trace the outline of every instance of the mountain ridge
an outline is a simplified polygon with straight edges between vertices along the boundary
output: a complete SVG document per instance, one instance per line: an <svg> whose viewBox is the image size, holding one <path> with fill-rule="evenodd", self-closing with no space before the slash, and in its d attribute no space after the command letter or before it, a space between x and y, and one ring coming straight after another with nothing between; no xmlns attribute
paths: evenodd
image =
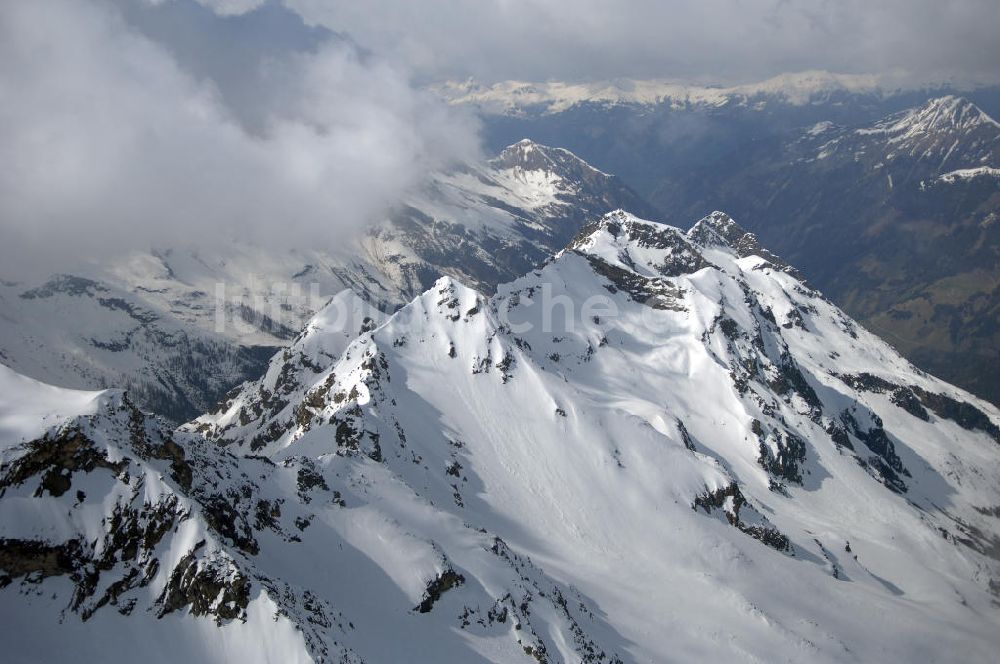
<svg viewBox="0 0 1000 664"><path fill-rule="evenodd" d="M989 662L994 649L999 493L992 479L1000 469L1000 410L919 371L791 273L754 251L747 232L725 213L711 214L686 231L617 211L595 219L552 260L486 296L447 276L390 316L351 293L340 294L277 356L262 380L245 384L216 410L172 432L137 412L119 393L107 393L78 418L0 440L0 515L30 509L38 520L0 519L0 611L16 625L52 625L43 649L69 648L81 620L103 635L86 646L107 657L134 632L148 639L181 638L191 661L219 661L237 647L251 661L275 652L305 661L391 662L418 652L437 661L631 662L722 657L847 661L919 655ZM65 563L44 571L22 564L24 550L66 551ZM132 504L123 533L155 533L115 538L115 513ZM0 399L0 432L11 407ZM72 442L76 455L52 454Z"/></svg>
<svg viewBox="0 0 1000 664"><path fill-rule="evenodd" d="M238 239L223 249L171 248L126 254L99 266L85 267L33 283L0 282L0 356L20 372L77 389L127 385L138 403L180 422L210 408L227 390L247 379L260 376L275 348L286 345L317 309L342 288L353 288L381 309L392 310L427 289L441 274L452 274L483 290L520 275L563 246L588 216L622 206L649 215L651 209L619 179L596 170L571 153L533 143L512 147L495 159L428 175L427 185L409 195L388 217L357 235L344 237L336 251L305 247L292 251L276 251Z"/></svg>
<svg viewBox="0 0 1000 664"><path fill-rule="evenodd" d="M719 201L734 208L753 230L859 320L888 337L921 366L997 402L995 346L996 269L1000 240L996 236L997 180L991 175L1000 159L1000 126L973 103L955 96L945 96L861 127L838 127L828 123L791 138L777 157L757 159L713 186L713 195L688 207L688 214Z"/></svg>

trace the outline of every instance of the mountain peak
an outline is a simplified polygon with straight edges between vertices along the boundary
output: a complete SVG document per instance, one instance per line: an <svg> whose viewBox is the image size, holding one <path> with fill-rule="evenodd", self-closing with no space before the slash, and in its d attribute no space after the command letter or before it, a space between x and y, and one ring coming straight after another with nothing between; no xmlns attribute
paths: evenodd
<svg viewBox="0 0 1000 664"><path fill-rule="evenodd" d="M366 331L371 330L387 316L351 289L345 289L336 295L312 317L303 330L288 348L300 351L320 341L327 342L332 338L342 337L349 340ZM336 355L343 351L343 342L335 345L337 349L326 349L324 353ZM311 348L313 354L324 351L319 348Z"/></svg>
<svg viewBox="0 0 1000 664"><path fill-rule="evenodd" d="M599 174L609 178L612 177L597 169L578 156L568 150L544 145L527 138L522 139L501 151L500 155L491 162L495 167L508 169L517 168L527 171L544 171L551 172L561 175L584 172L588 174Z"/></svg>
<svg viewBox="0 0 1000 664"><path fill-rule="evenodd" d="M739 257L757 256L769 262L776 268L783 271L804 282L804 277L793 267L761 245L756 235L746 230L727 214L720 211L713 211L712 213L695 223L687 233L687 238L698 245L705 247L720 246L730 249Z"/></svg>
<svg viewBox="0 0 1000 664"><path fill-rule="evenodd" d="M914 120L920 123L929 130L952 129L964 130L986 125L1000 126L999 124L972 102L962 97L951 95L948 95L931 99L914 113Z"/></svg>
<svg viewBox="0 0 1000 664"><path fill-rule="evenodd" d="M568 247L568 251L587 256L591 262L599 261L607 266L649 277L677 276L695 272L713 262L702 254L706 248L721 248L740 258L756 256L803 282L805 280L799 272L760 244L755 234L747 231L724 212L716 211L700 220L686 233L672 226L639 218L623 210L614 210L584 227Z"/></svg>
<svg viewBox="0 0 1000 664"><path fill-rule="evenodd" d="M748 233L740 226L726 213L719 211L715 211L695 223L687 233L689 238L705 245L722 244L733 246Z"/></svg>
<svg viewBox="0 0 1000 664"><path fill-rule="evenodd" d="M617 244L626 244L632 242L643 244L648 244L651 237L656 236L663 238L680 234L679 229L665 224L642 219L633 214L622 209L617 209L603 215L598 219L584 226L570 245L569 249L586 252L596 246L602 236L609 237Z"/></svg>
<svg viewBox="0 0 1000 664"><path fill-rule="evenodd" d="M586 226L569 246L568 251L585 256L598 272L606 273L610 270L630 272L646 278L675 276L692 273L708 265L697 248L691 243L679 229L662 223L643 220L623 210L615 210Z"/></svg>
<svg viewBox="0 0 1000 664"><path fill-rule="evenodd" d="M895 135L899 140L922 135L959 132L964 133L987 127L995 130L1000 129L1000 124L969 100L959 96L947 95L930 99L924 104L892 116L879 123L872 129L862 130L858 133L886 133Z"/></svg>

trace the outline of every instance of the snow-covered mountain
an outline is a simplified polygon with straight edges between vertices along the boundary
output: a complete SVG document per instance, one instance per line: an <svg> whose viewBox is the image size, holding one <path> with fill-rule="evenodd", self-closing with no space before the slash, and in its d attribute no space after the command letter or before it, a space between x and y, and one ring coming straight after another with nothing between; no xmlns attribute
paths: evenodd
<svg viewBox="0 0 1000 664"><path fill-rule="evenodd" d="M0 405L1 612L11 630L13 661L158 650L194 661L232 660L403 661L583 662L739 661L991 661L995 658L1000 535L1000 411L918 370L811 288L727 216L716 212L685 232L617 211L591 223L553 260L488 295L446 277L391 316L347 292L337 297L276 357L261 380L247 384L218 409L171 434L116 392L85 394L51 389L4 371Z"/></svg>
<svg viewBox="0 0 1000 664"><path fill-rule="evenodd" d="M640 214L652 214L639 197L613 177L596 170L567 151L523 141L504 150L496 159L430 175L426 184L403 200L388 218L364 232L340 240L338 249L318 249L308 244L290 252L238 241L223 249L201 250L172 248L130 254L100 265L73 266L39 283L0 281L0 360L20 372L51 383L78 388L128 386L136 402L180 422L208 409L231 387L260 374L276 347L286 345L313 313L334 294L349 287L387 311L399 307L447 273L485 291L525 273L566 244L588 217L622 207ZM317 241L315 247L338 246L335 242Z"/></svg>
<svg viewBox="0 0 1000 664"><path fill-rule="evenodd" d="M855 158L865 157L868 161L875 156L882 157L886 160L905 159L920 162L929 162L931 168L943 170L956 165L964 166L1000 163L1000 124L967 99L949 95L930 99L927 103L898 113L875 123L870 127L864 127L845 132L837 132L830 124L818 125L808 132L806 136L827 138L816 158L827 158L840 149L851 149ZM872 148L879 150L879 155L871 155Z"/></svg>
<svg viewBox="0 0 1000 664"><path fill-rule="evenodd" d="M717 204L731 210L771 248L801 269L810 281L862 323L885 337L917 365L997 403L1000 398L1000 268L1000 179L994 174L1000 163L1000 125L974 103L961 97L943 96L861 126L822 122L801 130L781 146L729 164L727 172L705 167L681 174L663 187L671 194L685 192L665 220L676 223Z"/></svg>
<svg viewBox="0 0 1000 664"><path fill-rule="evenodd" d="M99 387L117 385L128 389L136 401L174 419L206 408L216 398L249 377L258 375L275 349L271 347L258 348L237 344L225 335L193 325L170 310L155 306L141 291L90 278L59 274L32 288L20 282L0 282L0 361L28 375L59 385Z"/></svg>
<svg viewBox="0 0 1000 664"><path fill-rule="evenodd" d="M1000 232L1000 132L996 90L977 89L965 97L926 91L879 97L847 93L797 106L768 95L765 107L741 105L672 107L583 104L549 115L485 116L486 132L496 140L523 135L566 146L596 166L620 175L661 211L661 221L682 226L716 208L728 210L856 320L881 335L918 366L995 403L1000 403Z"/></svg>
<svg viewBox="0 0 1000 664"><path fill-rule="evenodd" d="M473 106L485 113L515 116L535 114L559 114L580 105L593 105L607 108L616 106L649 107L664 106L669 108L744 106L763 110L770 102L800 106L822 103L846 95L884 97L912 90L948 87L968 88L975 86L952 81L921 83L890 75L862 75L814 70L782 74L762 81L729 86L702 86L660 79L599 81L578 83L555 81L541 82L505 81L484 85L473 80L444 82L433 89L451 104Z"/></svg>

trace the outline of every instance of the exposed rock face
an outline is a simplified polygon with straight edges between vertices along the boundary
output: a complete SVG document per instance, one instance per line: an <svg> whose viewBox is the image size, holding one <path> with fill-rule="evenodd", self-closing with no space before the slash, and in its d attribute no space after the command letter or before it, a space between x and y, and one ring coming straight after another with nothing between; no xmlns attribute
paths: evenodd
<svg viewBox="0 0 1000 664"><path fill-rule="evenodd" d="M193 486L194 478L213 458L196 453L189 462L184 449L168 435L157 421L140 413L124 395L109 395L101 400L94 413L70 422L45 434L42 438L6 449L0 471L0 496L11 502L29 496L38 501L60 500L76 510L97 503L104 510L99 537L79 522L80 532L59 543L36 539L4 539L1 548L7 585L20 578L22 589L49 576L67 576L75 587L70 607L84 622L103 606L115 606L122 614L132 613L148 586L160 584L161 575L169 575L172 590L155 601L163 614L190 606L196 615L212 615L220 621L240 618L239 606L245 609L247 584L234 560L201 541L172 569L166 569L162 557L167 539L194 516L187 492L203 490L203 486ZM170 477L176 487L156 489L162 477ZM214 560L210 568L201 569L208 557ZM94 496L95 487L108 493Z"/></svg>

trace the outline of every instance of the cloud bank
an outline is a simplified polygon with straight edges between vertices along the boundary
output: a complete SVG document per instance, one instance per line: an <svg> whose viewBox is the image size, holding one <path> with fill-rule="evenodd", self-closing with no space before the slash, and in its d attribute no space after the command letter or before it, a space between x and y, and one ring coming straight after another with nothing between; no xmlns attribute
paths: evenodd
<svg viewBox="0 0 1000 664"><path fill-rule="evenodd" d="M505 79L582 81L617 78L677 78L695 82L739 83L760 80L785 72L821 69L845 73L877 73L899 69L918 77L933 78L964 77L997 79L1000 74L1000 2L993 0L660 0L368 0L361 2L318 0L285 0L310 22L346 31L366 46L409 62L424 75L434 79L473 76L487 83Z"/></svg>
<svg viewBox="0 0 1000 664"><path fill-rule="evenodd" d="M336 39L315 40L306 50L288 49L246 62L249 73L239 86L177 57L169 45L152 39L127 20L117 4L95 0L7 0L0 4L0 257L4 274L82 257L101 258L123 250L153 246L212 246L238 237L285 246L335 246L343 234L374 219L427 172L455 161L476 158L478 148L475 122L414 89L406 72ZM253 2L216 1L216 9L238 13L254 6ZM234 89L245 97L234 103Z"/></svg>

